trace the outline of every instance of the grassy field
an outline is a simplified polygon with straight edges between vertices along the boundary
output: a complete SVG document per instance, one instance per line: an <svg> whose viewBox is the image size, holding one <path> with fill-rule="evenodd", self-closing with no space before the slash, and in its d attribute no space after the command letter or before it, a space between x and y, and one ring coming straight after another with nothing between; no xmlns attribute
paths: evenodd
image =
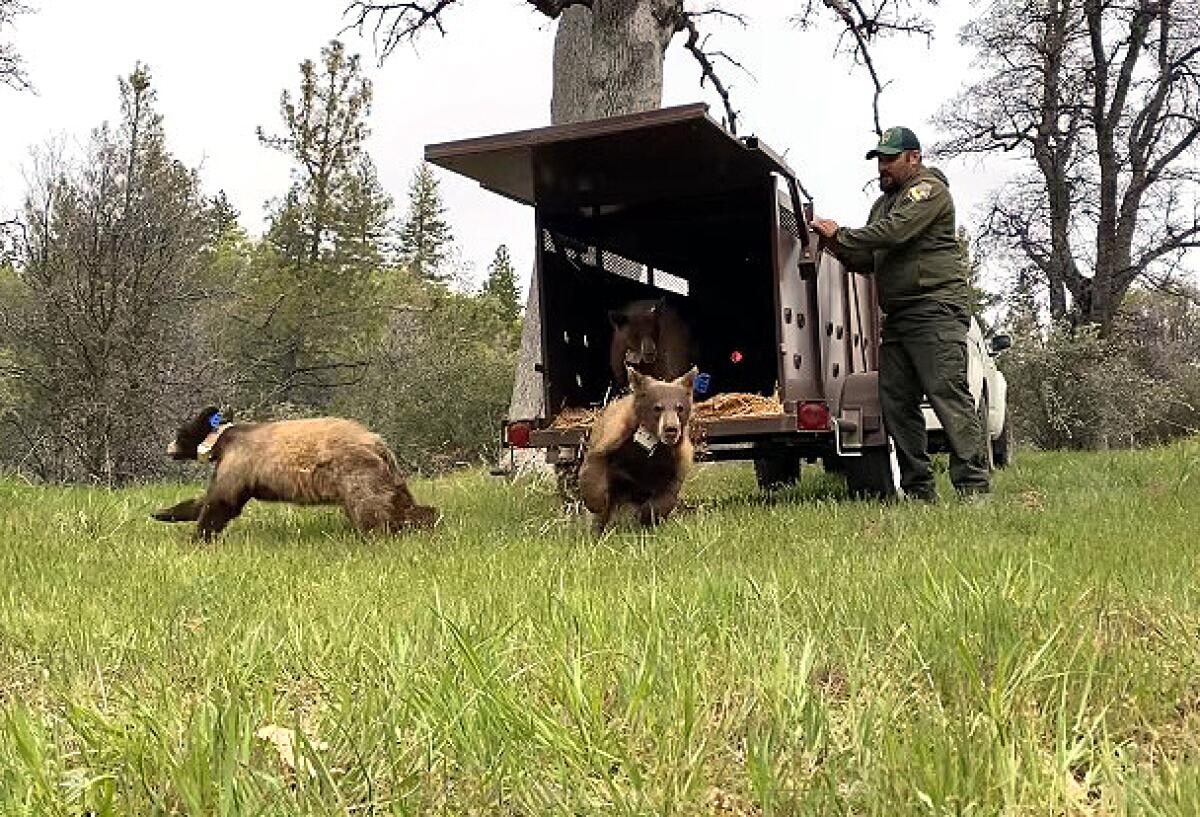
<svg viewBox="0 0 1200 817"><path fill-rule="evenodd" d="M890 506L851 502L816 468L797 488L770 498L758 495L744 466L703 466L686 491L695 508L649 536L627 526L596 542L583 518L562 515L549 487L470 474L413 486L419 497L442 506L446 521L437 533L390 539L357 539L337 512L252 505L215 546L192 545L188 527L149 522L146 511L190 493L180 485L122 491L40 488L0 481L0 815L263 814L1200 815L1200 442L1135 453L1026 455L997 478L991 505Z"/></svg>

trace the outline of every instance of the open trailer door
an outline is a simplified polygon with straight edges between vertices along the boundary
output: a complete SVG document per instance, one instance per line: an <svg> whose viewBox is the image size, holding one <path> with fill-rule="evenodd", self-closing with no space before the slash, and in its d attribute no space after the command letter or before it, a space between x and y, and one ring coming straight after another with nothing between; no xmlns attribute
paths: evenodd
<svg viewBox="0 0 1200 817"><path fill-rule="evenodd" d="M548 457L581 442L584 429L559 422L574 410L594 410L612 397L614 377L610 367L608 311L640 298L663 298L684 315L699 346L692 357L712 387L704 397L768 397L764 411L728 419L728 415L701 419L709 456L734 459L833 454L837 446L837 410L844 380L863 364L861 323L841 315L857 299L840 290L818 299L822 274L795 172L756 138L736 139L707 115L707 105L693 104L588 122L568 124L429 145L426 161L475 180L485 189L535 208L536 274L540 309L546 417L520 419L526 443L547 449ZM830 330L833 344L850 343L856 367L833 356L825 331Z"/></svg>
<svg viewBox="0 0 1200 817"><path fill-rule="evenodd" d="M710 118L701 103L600 120L469 139L426 147L428 161L476 180L486 189L536 208L536 276L543 331L543 370L548 414L552 417L565 407L592 407L604 401L612 380L606 346L611 333L606 312L637 298L664 297L685 314L700 345L695 361L711 378L713 393L747 392L770 396L788 383L780 372L781 316L774 239L779 217L776 203L781 177L794 182L794 173L774 154L755 139L738 140ZM812 258L813 243L803 218L791 221L793 231L799 230L801 261Z"/></svg>

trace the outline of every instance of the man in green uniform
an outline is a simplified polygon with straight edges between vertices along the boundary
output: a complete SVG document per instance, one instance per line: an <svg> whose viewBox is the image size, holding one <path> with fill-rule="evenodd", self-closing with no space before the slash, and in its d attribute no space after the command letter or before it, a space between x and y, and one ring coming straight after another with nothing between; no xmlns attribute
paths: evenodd
<svg viewBox="0 0 1200 817"><path fill-rule="evenodd" d="M827 219L815 219L811 225L831 251L851 270L875 274L884 319L880 363L880 394L885 421L896 446L902 487L908 496L929 501L937 499L921 405L926 394L942 425L950 448L950 478L964 499L985 495L990 489L983 428L968 387L966 336L969 324L969 282L956 239L954 206L944 174L923 164L918 137L906 127L886 129L867 159L877 158L881 195L872 206L866 227L851 230Z"/></svg>

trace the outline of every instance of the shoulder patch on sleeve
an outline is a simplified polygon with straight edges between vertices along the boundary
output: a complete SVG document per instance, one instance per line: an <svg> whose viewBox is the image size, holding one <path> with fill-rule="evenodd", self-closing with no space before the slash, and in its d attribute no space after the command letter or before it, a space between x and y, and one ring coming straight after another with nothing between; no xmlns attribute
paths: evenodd
<svg viewBox="0 0 1200 817"><path fill-rule="evenodd" d="M929 199L934 195L936 191L933 185L928 182L923 181L913 186L907 193L908 198L914 202L920 202Z"/></svg>

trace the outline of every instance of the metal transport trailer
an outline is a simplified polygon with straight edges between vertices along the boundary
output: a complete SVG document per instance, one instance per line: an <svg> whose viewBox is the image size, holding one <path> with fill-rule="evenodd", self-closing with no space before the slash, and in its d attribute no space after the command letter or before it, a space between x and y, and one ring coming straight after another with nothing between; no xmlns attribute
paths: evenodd
<svg viewBox="0 0 1200 817"><path fill-rule="evenodd" d="M425 160L478 181L484 188L534 208L536 237L535 273L542 332L542 360L535 366L543 378L545 417L509 417L502 432L509 446L543 448L548 462L570 469L581 458L586 431L551 427L562 409L598 407L613 395L609 350L612 331L607 312L635 299L664 297L686 319L698 349L695 364L709 376L709 391L697 400L729 392L778 397L783 409L777 413L697 421L697 459L754 461L760 485L773 486L796 480L804 459L844 474L853 495L887 497L897 491L897 468L883 421L878 392L879 309L874 279L848 271L837 259L818 250L817 237L807 228L813 205L794 173L781 158L754 137L736 139L708 116L706 104L694 104L605 119L508 133L426 146Z"/></svg>

